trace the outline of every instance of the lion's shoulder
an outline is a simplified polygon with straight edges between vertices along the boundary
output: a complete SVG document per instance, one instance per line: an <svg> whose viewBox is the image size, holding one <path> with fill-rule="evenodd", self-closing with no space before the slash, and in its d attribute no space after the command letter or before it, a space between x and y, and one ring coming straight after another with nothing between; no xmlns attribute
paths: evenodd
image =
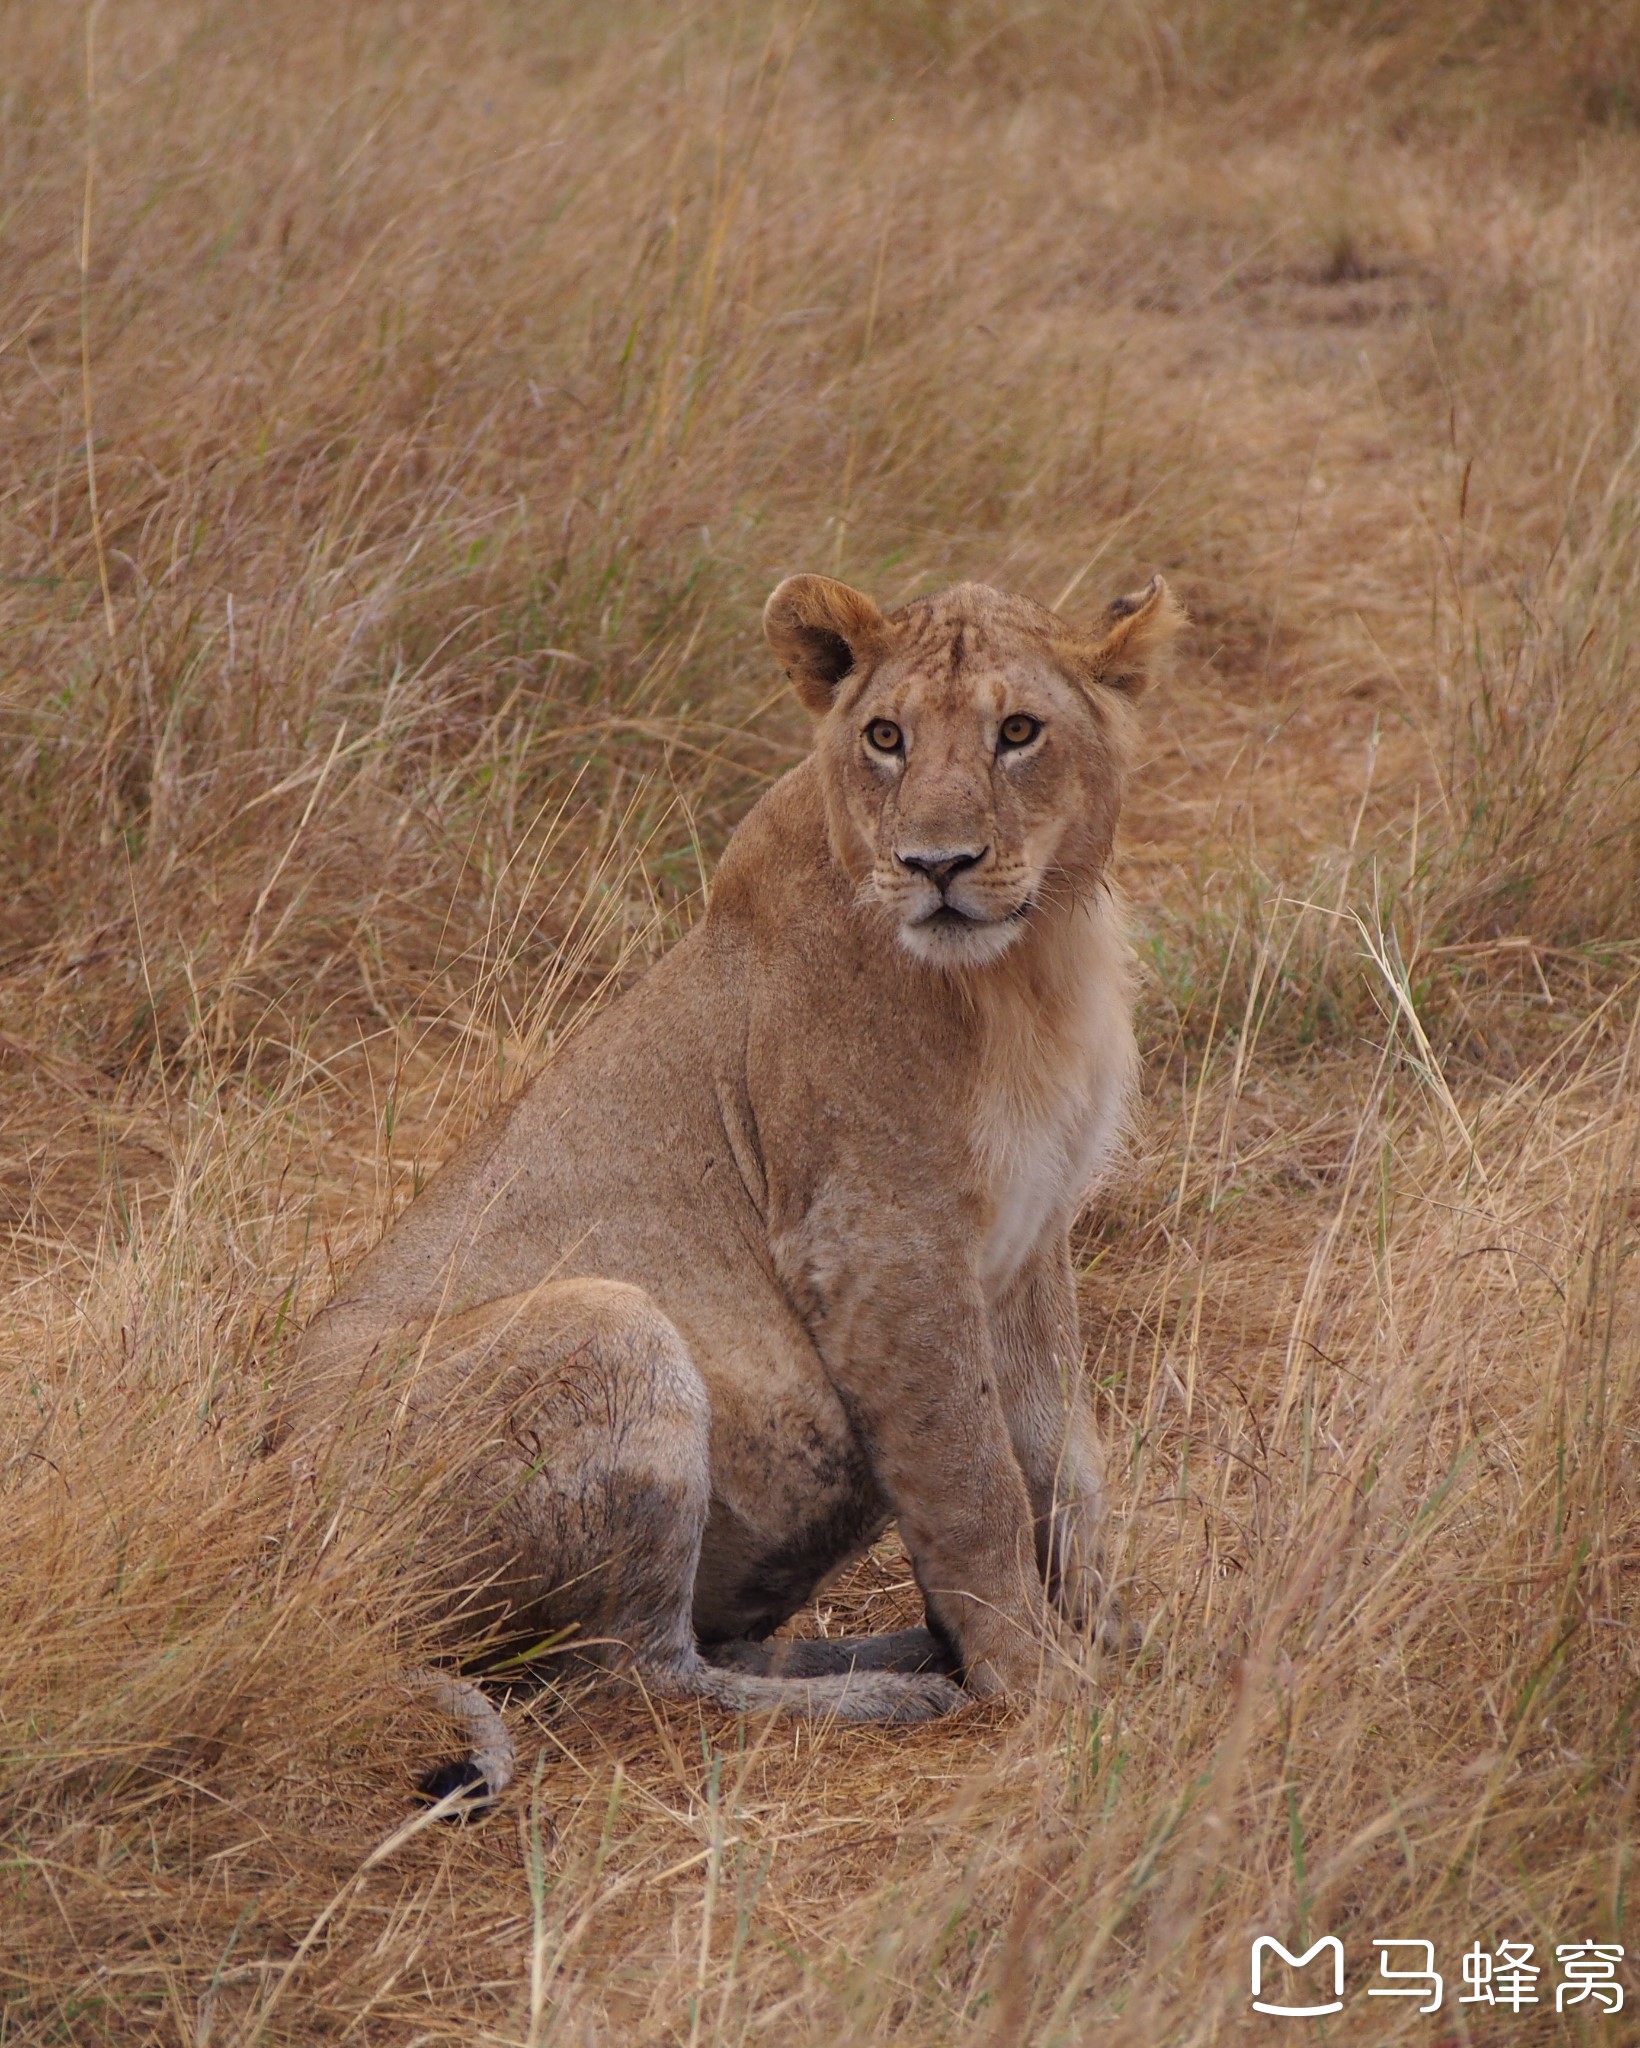
<svg viewBox="0 0 1640 2048"><path fill-rule="evenodd" d="M732 834L712 882L708 912L717 925L749 928L767 924L776 933L808 920L818 909L835 915L838 883L829 849L824 800L813 756L799 763L763 792Z"/></svg>

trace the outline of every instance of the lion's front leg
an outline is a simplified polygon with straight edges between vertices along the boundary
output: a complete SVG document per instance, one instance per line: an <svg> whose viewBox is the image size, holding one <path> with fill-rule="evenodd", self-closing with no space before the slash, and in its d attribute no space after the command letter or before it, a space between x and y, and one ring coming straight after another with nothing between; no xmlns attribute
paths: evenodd
<svg viewBox="0 0 1640 2048"><path fill-rule="evenodd" d="M1032 1559L1033 1505L1010 1440L994 1364L990 1324L979 1286L944 1245L901 1245L888 1252L877 1246L847 1261L819 1332L822 1356L866 1447L875 1478L894 1510L938 1647L950 1650L969 1690L981 1694L1061 1684L1056 1622ZM937 1290L926 1283L931 1269L948 1276Z"/></svg>
<svg viewBox="0 0 1640 2048"><path fill-rule="evenodd" d="M1121 1638L1124 1625L1103 1571L1105 1505L1102 1460L1084 1380L1079 1321L1068 1247L1063 1237L1033 1255L996 1311L995 1342L1001 1391L1014 1448L1031 1497L1039 1568L1056 1607L1078 1631L1111 1643Z"/></svg>

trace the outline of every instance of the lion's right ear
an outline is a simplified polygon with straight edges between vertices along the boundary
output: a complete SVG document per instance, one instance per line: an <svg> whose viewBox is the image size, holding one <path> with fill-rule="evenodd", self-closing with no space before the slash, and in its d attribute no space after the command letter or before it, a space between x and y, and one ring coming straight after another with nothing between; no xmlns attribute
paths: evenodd
<svg viewBox="0 0 1640 2048"><path fill-rule="evenodd" d="M770 596L763 614L764 632L777 661L789 677L806 708L817 717L829 709L839 685L854 668L876 656L887 636L889 626L872 598L837 580L816 574L798 574L784 580Z"/></svg>

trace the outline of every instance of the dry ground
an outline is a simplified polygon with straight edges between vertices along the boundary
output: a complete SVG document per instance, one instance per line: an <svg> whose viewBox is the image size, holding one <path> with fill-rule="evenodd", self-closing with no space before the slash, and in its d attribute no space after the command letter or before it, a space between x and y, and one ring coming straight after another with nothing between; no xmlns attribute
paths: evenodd
<svg viewBox="0 0 1640 2048"><path fill-rule="evenodd" d="M1341 1936L1351 1976L1330 2041L1634 2040L1630 2010L1553 2009L1556 1943L1625 1940L1636 1844L1640 1489L1636 1447L1640 677L1640 29L1623 0L1424 6L824 0L802 7L131 0L0 10L0 1212L7 1230L0 1354L0 2043L1203 2043L1306 2031L1249 2012L1249 1939ZM1152 703L1123 855L1144 969L1145 1115L1128 1166L1089 1213L1082 1242L1089 1357L1110 1441L1118 1565L1149 1634L1068 1719L993 1706L914 1732L742 1726L613 1691L515 1703L525 1784L484 1828L402 1832L412 1775L447 1738L395 1688L415 1617L392 1523L315 1526L256 1445L290 1331L462 1131L687 922L733 819L803 743L755 630L766 589L797 566L839 571L888 600L973 574L1079 608L1164 568L1196 616L1180 674ZM1463 1953L1532 1942L1542 2002L1516 2016L1458 2004ZM1383 1935L1434 1941L1448 1991L1437 2016L1366 1994ZM909 1611L890 1545L806 1624Z"/></svg>

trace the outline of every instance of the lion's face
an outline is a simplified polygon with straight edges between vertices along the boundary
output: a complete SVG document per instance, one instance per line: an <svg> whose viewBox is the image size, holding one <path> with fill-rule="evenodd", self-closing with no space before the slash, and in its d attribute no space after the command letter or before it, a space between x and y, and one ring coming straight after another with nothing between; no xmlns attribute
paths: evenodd
<svg viewBox="0 0 1640 2048"><path fill-rule="evenodd" d="M884 617L865 596L822 577L797 577L777 589L764 615L771 644L820 722L817 740L834 846L859 888L890 914L902 944L919 959L945 967L981 967L1003 955L1046 904L1084 896L1097 883L1108 857L1120 801L1126 707L1156 646L1170 636L1179 614L1162 583L1111 608L1103 635L1091 640L1030 599L966 584Z"/></svg>
<svg viewBox="0 0 1640 2048"><path fill-rule="evenodd" d="M1096 878L1109 849L1119 797L1119 775L1109 713L1028 647L992 643L970 627L919 633L912 623L909 644L877 663L854 690L843 690L821 741L829 785L865 865L864 885L895 920L901 942L917 957L940 965L982 965L1014 943L1048 888L1077 888Z"/></svg>

